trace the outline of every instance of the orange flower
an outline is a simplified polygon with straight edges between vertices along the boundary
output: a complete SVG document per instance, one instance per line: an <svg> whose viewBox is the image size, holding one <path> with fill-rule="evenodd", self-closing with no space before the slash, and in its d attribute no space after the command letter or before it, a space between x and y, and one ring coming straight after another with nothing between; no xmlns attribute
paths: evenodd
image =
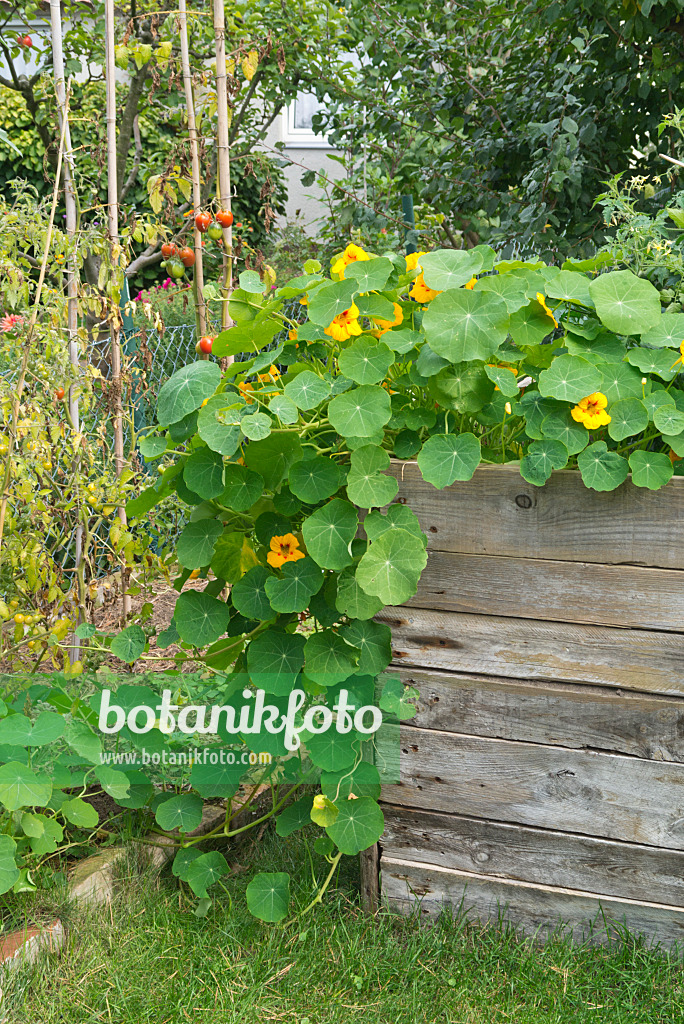
<svg viewBox="0 0 684 1024"><path fill-rule="evenodd" d="M245 399L247 404L252 404L254 400L249 393L254 391L254 385L250 382L241 382L238 384L238 388L241 394Z"/></svg>
<svg viewBox="0 0 684 1024"><path fill-rule="evenodd" d="M410 287L409 292L410 298L419 303L430 302L439 292L428 287L425 283L423 273L420 273ZM421 257L427 253L423 251L419 252L413 253L405 257L407 271L413 271L417 269L417 265Z"/></svg>
<svg viewBox="0 0 684 1024"><path fill-rule="evenodd" d="M299 546L298 540L291 532L282 536L275 536L271 538L270 545L271 550L268 553L267 560L270 565L275 568L279 568L286 562L298 560L305 557L304 552L298 550Z"/></svg>
<svg viewBox="0 0 684 1024"><path fill-rule="evenodd" d="M363 248L357 245L350 243L345 250L336 260L332 266L331 271L334 274L344 278L344 272L347 266L356 261L366 261L372 258Z"/></svg>
<svg viewBox="0 0 684 1024"><path fill-rule="evenodd" d="M589 430L594 430L611 422L611 416L605 412L607 404L607 397L598 391L581 400L571 411L571 416L576 422L581 423Z"/></svg>
<svg viewBox="0 0 684 1024"><path fill-rule="evenodd" d="M400 325L403 321L403 311L401 307L398 303L393 303L394 318L390 321L375 317L374 319L378 327L376 331L370 332L376 337L380 337L394 327Z"/></svg>
<svg viewBox="0 0 684 1024"><path fill-rule="evenodd" d="M682 457L677 455L671 448L668 454L669 454L670 461L674 464L675 463L682 460Z"/></svg>
<svg viewBox="0 0 684 1024"><path fill-rule="evenodd" d="M362 329L358 319L359 315L359 310L353 302L350 307L334 318L333 322L325 329L324 333L339 342L345 341L352 336L357 336L362 334Z"/></svg>
<svg viewBox="0 0 684 1024"><path fill-rule="evenodd" d="M477 281L477 279L474 275L465 285L464 287L469 290L473 290Z"/></svg>
<svg viewBox="0 0 684 1024"><path fill-rule="evenodd" d="M294 330L290 330L288 333L288 340L292 342L297 341L298 337L298 332L295 328Z"/></svg>
<svg viewBox="0 0 684 1024"><path fill-rule="evenodd" d="M259 381L264 383L275 382L276 379L280 377L280 373L275 365L270 365L268 373L262 374L259 375Z"/></svg>
<svg viewBox="0 0 684 1024"><path fill-rule="evenodd" d="M536 298L538 302L542 307L547 316L553 321L555 328L558 328L559 324L552 311L548 306L546 302L545 297L541 292L536 293Z"/></svg>

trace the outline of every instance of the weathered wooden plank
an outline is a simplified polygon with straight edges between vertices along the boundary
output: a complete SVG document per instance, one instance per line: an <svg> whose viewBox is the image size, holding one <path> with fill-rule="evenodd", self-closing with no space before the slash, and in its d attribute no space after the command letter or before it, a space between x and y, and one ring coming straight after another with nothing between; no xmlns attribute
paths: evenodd
<svg viewBox="0 0 684 1024"><path fill-rule="evenodd" d="M396 805L465 815L491 820L516 823L672 849L684 850L684 769L680 765L613 754L423 730L403 724L400 731L400 783L383 787L382 800ZM378 734L380 760L390 761L390 744L397 740L388 732Z"/></svg>
<svg viewBox="0 0 684 1024"><path fill-rule="evenodd" d="M368 849L360 853L360 868L361 900L365 911L370 914L374 914L378 911L379 901L379 849L377 843Z"/></svg>
<svg viewBox="0 0 684 1024"><path fill-rule="evenodd" d="M441 491L424 482L415 462L392 462L400 486L398 497L415 511L428 535L430 548L443 551L618 564L626 563L676 569L684 569L684 479L674 477L667 486L655 493L633 486L629 480L613 492L596 492L585 487L578 472L568 471L555 472L544 487L538 488L523 481L516 466L480 466L471 481L455 484Z"/></svg>
<svg viewBox="0 0 684 1024"><path fill-rule="evenodd" d="M401 667L399 673L404 683L418 689L418 714L409 724L419 728L578 748L603 750L656 760L684 762L684 698L654 696L581 684L507 680Z"/></svg>
<svg viewBox="0 0 684 1024"><path fill-rule="evenodd" d="M521 619L387 607L376 618L392 627L394 660L396 664L518 679L541 679L592 684L654 693L684 695L684 640L681 635L650 631L558 623Z"/></svg>
<svg viewBox="0 0 684 1024"><path fill-rule="evenodd" d="M411 607L432 608L448 611L647 629L660 629L684 634L684 572L677 570L605 565L594 563L468 554L432 551L420 580L417 594L407 602Z"/></svg>
<svg viewBox="0 0 684 1024"><path fill-rule="evenodd" d="M633 901L568 889L491 878L473 873L455 871L386 857L381 858L382 895L392 909L407 913L413 911L418 902L424 919L434 919L446 908L461 909L471 920L492 921L502 916L542 940L563 926L576 937L600 942L619 931L621 925L636 934L643 934L653 942L669 946L684 940L684 909L643 901Z"/></svg>
<svg viewBox="0 0 684 1024"><path fill-rule="evenodd" d="M684 852L664 850L632 843L624 843L549 830L482 820L463 816L422 811L383 804L385 831L381 841L384 856L446 868L614 896L684 907Z"/></svg>

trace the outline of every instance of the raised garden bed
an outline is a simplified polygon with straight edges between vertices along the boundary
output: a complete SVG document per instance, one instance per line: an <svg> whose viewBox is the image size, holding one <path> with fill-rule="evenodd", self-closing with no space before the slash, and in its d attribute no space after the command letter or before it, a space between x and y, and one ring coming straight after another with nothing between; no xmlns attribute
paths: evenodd
<svg viewBox="0 0 684 1024"><path fill-rule="evenodd" d="M434 918L447 904L485 920L504 914L527 931L547 933L563 921L578 936L603 936L618 924L666 944L684 940L684 479L676 478L655 494L627 483L609 494L587 490L577 472L559 472L541 489L523 482L516 466L480 467L471 481L437 491L424 483L415 464L398 464L399 498L414 508L429 539L430 557L417 594L406 606L386 609L378 617L393 628L393 659L403 678L420 690L419 715L401 727L401 778L381 794L387 827L378 849L365 855L365 884L369 902L378 895L402 913L419 903L421 915Z"/></svg>

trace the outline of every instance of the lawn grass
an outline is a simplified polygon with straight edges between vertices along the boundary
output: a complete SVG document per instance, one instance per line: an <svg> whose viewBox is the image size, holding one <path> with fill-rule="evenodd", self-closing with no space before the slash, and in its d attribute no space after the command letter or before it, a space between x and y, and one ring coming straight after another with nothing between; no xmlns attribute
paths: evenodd
<svg viewBox="0 0 684 1024"><path fill-rule="evenodd" d="M358 866L351 858L324 904L286 929L263 925L249 916L244 905L244 887L253 869L291 871L295 902L303 908L313 891L310 862L302 838L283 841L267 834L258 842L233 851L235 870L205 919L193 916L194 899L170 877L124 877L112 910L84 912L70 934L67 950L3 979L5 1020L14 1024L183 1024L255 1024L271 1020L303 1024L573 1024L670 1024L684 1020L684 974L680 958L652 950L633 940L616 942L609 948L580 946L560 937L541 947L516 937L511 929L467 925L462 921L444 920L432 929L385 913L371 920L358 908Z"/></svg>

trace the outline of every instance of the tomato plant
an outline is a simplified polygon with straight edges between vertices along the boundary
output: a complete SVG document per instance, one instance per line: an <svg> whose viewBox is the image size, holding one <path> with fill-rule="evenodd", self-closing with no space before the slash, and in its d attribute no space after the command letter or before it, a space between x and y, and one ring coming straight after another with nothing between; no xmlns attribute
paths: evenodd
<svg viewBox="0 0 684 1024"><path fill-rule="evenodd" d="M190 268L194 266L196 259L195 252L189 246L185 246L179 250L178 255L185 268Z"/></svg>
<svg viewBox="0 0 684 1024"><path fill-rule="evenodd" d="M198 230L202 233L206 233L212 221L211 213L205 212L198 212L194 218L195 224Z"/></svg>
<svg viewBox="0 0 684 1024"><path fill-rule="evenodd" d="M216 219L220 226L224 228L230 227L233 223L233 215L232 211L220 209L216 215Z"/></svg>

